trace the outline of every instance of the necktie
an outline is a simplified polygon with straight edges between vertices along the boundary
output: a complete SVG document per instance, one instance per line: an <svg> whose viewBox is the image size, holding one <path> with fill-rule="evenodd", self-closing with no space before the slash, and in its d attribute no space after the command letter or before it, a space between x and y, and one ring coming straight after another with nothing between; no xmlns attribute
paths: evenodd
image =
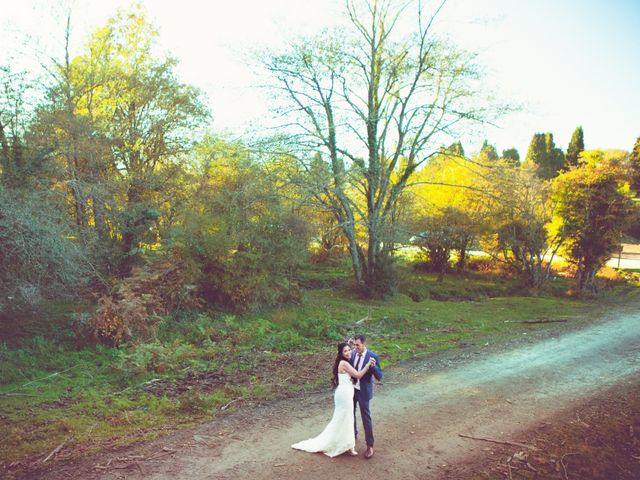
<svg viewBox="0 0 640 480"><path fill-rule="evenodd" d="M361 366L362 355L360 354L358 354L358 357L356 363L356 368L359 372L361 370L362 364Z"/></svg>

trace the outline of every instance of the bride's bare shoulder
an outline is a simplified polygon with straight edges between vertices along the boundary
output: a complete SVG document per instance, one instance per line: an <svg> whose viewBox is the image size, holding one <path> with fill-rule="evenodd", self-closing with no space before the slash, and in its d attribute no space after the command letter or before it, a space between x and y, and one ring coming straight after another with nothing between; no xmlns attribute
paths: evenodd
<svg viewBox="0 0 640 480"><path fill-rule="evenodd" d="M338 367L338 372L341 373L346 373L347 366L350 365L348 364L350 363L345 360L341 360Z"/></svg>

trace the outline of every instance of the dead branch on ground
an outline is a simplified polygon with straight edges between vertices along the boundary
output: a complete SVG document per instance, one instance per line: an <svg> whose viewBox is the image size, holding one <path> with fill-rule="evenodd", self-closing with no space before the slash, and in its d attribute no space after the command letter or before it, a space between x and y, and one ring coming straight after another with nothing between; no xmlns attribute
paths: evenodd
<svg viewBox="0 0 640 480"><path fill-rule="evenodd" d="M46 463L49 460L61 450L67 442L74 438L73 437L73 436L60 443L48 456L42 460L42 463Z"/></svg>
<svg viewBox="0 0 640 480"><path fill-rule="evenodd" d="M226 410L229 406L235 402L244 398L245 397L238 397L234 399L233 399L219 409L222 411Z"/></svg>
<svg viewBox="0 0 640 480"><path fill-rule="evenodd" d="M566 466L564 460L566 456L571 455L576 455L579 453L565 453L561 458L560 462L563 469L564 476L565 480L568 480L568 475Z"/></svg>
<svg viewBox="0 0 640 480"><path fill-rule="evenodd" d="M462 434L457 434L461 437L466 438L483 441L499 444L517 446L533 450L539 450L534 446L520 443L516 442L504 441L493 439L488 438L476 437L471 436Z"/></svg>

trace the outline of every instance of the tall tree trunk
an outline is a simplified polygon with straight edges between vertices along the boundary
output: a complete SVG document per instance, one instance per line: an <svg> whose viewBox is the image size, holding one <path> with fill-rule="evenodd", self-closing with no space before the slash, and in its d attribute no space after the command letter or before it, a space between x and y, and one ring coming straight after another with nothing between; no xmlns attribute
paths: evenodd
<svg viewBox="0 0 640 480"><path fill-rule="evenodd" d="M141 200L142 196L141 188L137 183L135 179L133 179L127 191L127 209L122 234L122 251L124 255L121 268L121 273L124 277L129 274L135 263L136 257L134 250L137 246L138 241L137 236L137 230L139 219L136 218L135 211Z"/></svg>
<svg viewBox="0 0 640 480"><path fill-rule="evenodd" d="M2 169L2 175L5 179L5 180L9 177L11 168L10 152L10 148L6 137L4 127L0 121L0 166Z"/></svg>
<svg viewBox="0 0 640 480"><path fill-rule="evenodd" d="M95 196L91 196L91 209L95 225L96 230L101 243L104 243L108 238L108 231L105 219L106 217L103 204Z"/></svg>
<svg viewBox="0 0 640 480"><path fill-rule="evenodd" d="M378 273L377 263L378 255L378 233L374 225L369 225L368 245L367 256L367 267L366 290L369 295L374 295L374 287L376 283L376 277Z"/></svg>
<svg viewBox="0 0 640 480"><path fill-rule="evenodd" d="M359 289L363 285L364 281L363 268L360 251L356 239L355 230L353 222L350 222L350 224L343 226L343 231L349 242L349 250L351 258L353 272L356 285Z"/></svg>
<svg viewBox="0 0 640 480"><path fill-rule="evenodd" d="M467 246L463 246L458 250L459 254L458 259L456 263L456 271L459 273L463 272L465 267L467 254Z"/></svg>

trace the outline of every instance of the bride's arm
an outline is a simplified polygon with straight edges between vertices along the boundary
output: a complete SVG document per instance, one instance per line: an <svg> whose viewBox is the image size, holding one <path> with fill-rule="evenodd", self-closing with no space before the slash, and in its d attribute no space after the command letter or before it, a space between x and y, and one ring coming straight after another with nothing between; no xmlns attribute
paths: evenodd
<svg viewBox="0 0 640 480"><path fill-rule="evenodd" d="M344 360L340 362L340 366L339 373L347 373L351 376L355 378L359 379L366 374L370 366L369 361L362 370L358 371L350 364Z"/></svg>

